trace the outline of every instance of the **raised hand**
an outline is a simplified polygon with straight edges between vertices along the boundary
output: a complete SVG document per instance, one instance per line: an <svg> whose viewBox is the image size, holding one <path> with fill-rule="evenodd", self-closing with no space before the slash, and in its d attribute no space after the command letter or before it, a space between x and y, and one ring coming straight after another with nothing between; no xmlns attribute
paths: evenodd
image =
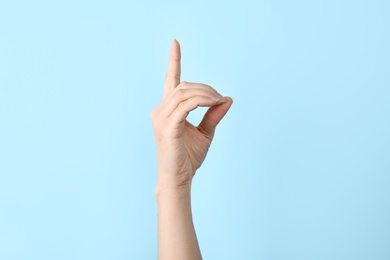
<svg viewBox="0 0 390 260"><path fill-rule="evenodd" d="M181 56L179 43L175 39L172 45L164 89L163 101L152 111L151 116L154 128L157 147L158 165L158 180L156 188L156 197L158 208L158 256L159 260L172 259L202 259L192 218L191 201L191 185L193 176L204 160L213 138L216 126L227 112L232 104L232 98L222 96L210 86L197 83L180 82L180 62ZM196 127L186 120L188 113L199 106L210 107L203 118L200 124Z"/></svg>
<svg viewBox="0 0 390 260"><path fill-rule="evenodd" d="M213 138L216 126L228 111L232 103L232 99L221 95L214 89L208 85L197 83L180 82L181 65L180 64L181 56L180 45L175 39L172 44L164 89L163 101L152 111L151 115L157 147L158 167L158 188L162 189L167 188L171 189L186 186L190 183L196 171L201 165L205 158ZM187 114L199 106L210 107L203 118L200 124L196 127L186 120Z"/></svg>

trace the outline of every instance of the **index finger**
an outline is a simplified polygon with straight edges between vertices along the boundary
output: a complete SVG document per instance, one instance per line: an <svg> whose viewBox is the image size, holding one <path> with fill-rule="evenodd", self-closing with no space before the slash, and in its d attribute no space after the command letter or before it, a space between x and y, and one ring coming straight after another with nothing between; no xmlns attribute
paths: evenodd
<svg viewBox="0 0 390 260"><path fill-rule="evenodd" d="M168 68L166 76L166 78L164 86L164 95L163 97L165 98L167 94L171 91L177 86L178 86L180 82L181 66L181 53L180 46L179 42L175 39L174 38L172 45L170 53Z"/></svg>

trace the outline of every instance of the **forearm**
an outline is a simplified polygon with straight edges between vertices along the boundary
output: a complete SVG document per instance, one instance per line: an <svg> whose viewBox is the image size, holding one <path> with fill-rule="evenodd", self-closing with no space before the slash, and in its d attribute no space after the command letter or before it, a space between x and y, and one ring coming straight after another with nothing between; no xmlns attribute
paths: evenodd
<svg viewBox="0 0 390 260"><path fill-rule="evenodd" d="M158 209L158 260L177 259L189 260L194 259L202 259L195 231L193 223L191 207L191 183L178 189L174 188L166 188L162 185L158 184L156 188L156 198Z"/></svg>

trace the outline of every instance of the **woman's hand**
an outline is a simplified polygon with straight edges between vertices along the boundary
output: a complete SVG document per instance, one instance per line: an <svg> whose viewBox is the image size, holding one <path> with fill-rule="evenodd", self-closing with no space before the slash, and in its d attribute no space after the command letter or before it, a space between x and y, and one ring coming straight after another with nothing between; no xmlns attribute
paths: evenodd
<svg viewBox="0 0 390 260"><path fill-rule="evenodd" d="M213 138L216 126L227 112L232 104L232 99L221 95L208 85L194 83L180 82L180 61L181 57L179 43L174 39L171 50L167 74L164 89L163 101L152 111L151 116L154 128L157 147L158 165L158 180L156 190L156 196L158 208L158 255L160 260L171 259L202 259L192 219L191 202L191 183L193 176L204 160ZM194 126L186 120L188 113L199 106L210 107L198 127Z"/></svg>
<svg viewBox="0 0 390 260"><path fill-rule="evenodd" d="M179 43L175 39L172 45L164 89L164 94L162 102L152 111L151 115L157 146L158 168L158 176L157 189L176 189L182 187L186 187L191 184L191 181L196 171L201 165L204 160L213 138L215 129L217 125L227 112L232 104L232 99L228 97L224 97L211 87L207 85L196 83L180 82L180 62L181 56ZM210 107L206 113L200 124L196 127L186 120L187 114L199 106Z"/></svg>

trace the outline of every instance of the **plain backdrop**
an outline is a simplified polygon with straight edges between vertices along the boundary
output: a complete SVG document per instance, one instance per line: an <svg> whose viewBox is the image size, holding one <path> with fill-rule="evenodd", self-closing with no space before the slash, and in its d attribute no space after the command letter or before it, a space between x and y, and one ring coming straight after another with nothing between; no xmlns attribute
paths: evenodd
<svg viewBox="0 0 390 260"><path fill-rule="evenodd" d="M44 260L157 259L157 215L154 193L156 178L156 160L154 138L149 116L152 109L160 102L171 42L175 36L182 45L182 80L209 84L235 100L231 110L217 129L216 137L205 162L195 177L193 187L193 208L195 225L204 259L390 259L390 11L389 0L324 1L205 1L0 1L0 260ZM189 116L192 123L197 124L205 110L201 109Z"/></svg>

